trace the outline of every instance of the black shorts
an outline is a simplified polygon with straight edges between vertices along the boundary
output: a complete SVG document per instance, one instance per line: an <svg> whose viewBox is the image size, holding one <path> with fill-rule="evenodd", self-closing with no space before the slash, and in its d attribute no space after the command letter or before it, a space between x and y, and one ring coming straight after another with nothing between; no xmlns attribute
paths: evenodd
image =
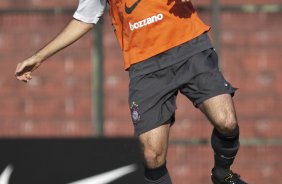
<svg viewBox="0 0 282 184"><path fill-rule="evenodd" d="M216 53L212 48L198 53L187 59L157 71L142 75L131 77L129 87L129 105L130 107L132 120L135 128L135 134L139 135L155 128L167 122L173 123L175 118L176 102L177 93L179 92L186 96L196 107L209 98L222 94L234 94L236 88L232 87L224 78L218 67L218 58Z"/></svg>

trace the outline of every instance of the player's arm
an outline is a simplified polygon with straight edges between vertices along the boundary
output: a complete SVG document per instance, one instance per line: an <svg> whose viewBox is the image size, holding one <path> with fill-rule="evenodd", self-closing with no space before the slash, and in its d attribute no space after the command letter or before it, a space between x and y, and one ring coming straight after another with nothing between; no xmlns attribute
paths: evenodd
<svg viewBox="0 0 282 184"><path fill-rule="evenodd" d="M30 80L31 78L31 74L34 70L40 66L40 64L48 58L64 48L68 46L77 40L90 30L93 26L93 24L82 22L78 20L74 19L68 23L68 24L55 38L44 47L37 52L33 55L17 65L16 72L15 74L17 79L26 82Z"/></svg>
<svg viewBox="0 0 282 184"><path fill-rule="evenodd" d="M68 46L77 40L85 34L92 28L94 24L96 24L103 13L106 5L106 0L79 0L79 4L77 9L73 16L74 17L62 31L50 42L44 47L38 51L32 56L23 61L18 64L16 70L15 75L17 79L21 81L28 82L32 78L31 73L41 65L41 63L54 54Z"/></svg>

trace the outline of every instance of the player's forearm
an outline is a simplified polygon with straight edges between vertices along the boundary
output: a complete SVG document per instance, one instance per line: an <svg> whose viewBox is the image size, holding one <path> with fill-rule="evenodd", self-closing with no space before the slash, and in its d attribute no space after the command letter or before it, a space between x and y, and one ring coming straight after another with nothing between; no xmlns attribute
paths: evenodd
<svg viewBox="0 0 282 184"><path fill-rule="evenodd" d="M75 19L74 19L69 22L69 23L55 38L44 47L37 52L32 56L32 58L39 62L42 62L59 51L68 46L77 40L89 31L93 26L93 24L89 24L87 23L81 22Z"/></svg>

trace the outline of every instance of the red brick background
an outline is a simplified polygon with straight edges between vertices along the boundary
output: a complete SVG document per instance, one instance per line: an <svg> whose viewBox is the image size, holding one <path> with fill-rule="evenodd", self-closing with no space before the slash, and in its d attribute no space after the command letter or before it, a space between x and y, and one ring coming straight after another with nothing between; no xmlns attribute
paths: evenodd
<svg viewBox="0 0 282 184"><path fill-rule="evenodd" d="M70 137L93 136L95 128L92 121L91 66L91 34L89 33L76 43L46 61L34 74L34 78L28 85L15 80L14 75L16 64L33 53L44 45L60 31L71 18L72 13L56 14L24 13L0 14L0 137ZM220 19L221 23L221 67L226 78L239 89L234 98L241 127L242 140L255 138L282 139L281 109L282 105L281 64L282 52L281 21L282 13L248 13L222 12ZM105 55L104 69L105 123L104 129L106 136L131 136L133 131L129 115L129 111L127 103L128 87L128 74L123 70L122 57L107 14L104 19L103 40ZM282 163L280 156L282 152L282 146L269 145L247 146L243 145L234 167L235 172L240 169L240 173L252 183L261 184L282 182ZM175 184L200 183L205 184L210 183L209 174L212 163L212 152L209 145L195 146L188 146L177 144L172 144L169 150L168 164ZM196 139L209 139L211 126L198 110L194 108L190 102L180 95L178 99L177 120L171 131L171 140ZM67 7L76 8L77 1L71 0L49 1L37 0L0 0L0 10L12 8L54 8ZM281 0L250 0L247 4L270 4L281 3ZM245 1L226 1L220 1L225 5L242 5ZM201 12L200 16L208 23L210 23L210 12ZM205 0L194 1L196 5L209 5L211 1Z"/></svg>

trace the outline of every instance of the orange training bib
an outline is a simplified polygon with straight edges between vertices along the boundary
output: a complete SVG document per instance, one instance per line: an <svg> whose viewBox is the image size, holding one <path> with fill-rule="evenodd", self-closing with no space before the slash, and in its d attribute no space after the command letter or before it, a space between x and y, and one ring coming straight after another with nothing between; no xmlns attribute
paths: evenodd
<svg viewBox="0 0 282 184"><path fill-rule="evenodd" d="M127 69L133 64L144 60L190 40L209 30L211 28L204 24L198 16L191 3L183 3L178 0L109 0L111 18L112 16L112 21L118 41L122 49L124 56L124 68Z"/></svg>

